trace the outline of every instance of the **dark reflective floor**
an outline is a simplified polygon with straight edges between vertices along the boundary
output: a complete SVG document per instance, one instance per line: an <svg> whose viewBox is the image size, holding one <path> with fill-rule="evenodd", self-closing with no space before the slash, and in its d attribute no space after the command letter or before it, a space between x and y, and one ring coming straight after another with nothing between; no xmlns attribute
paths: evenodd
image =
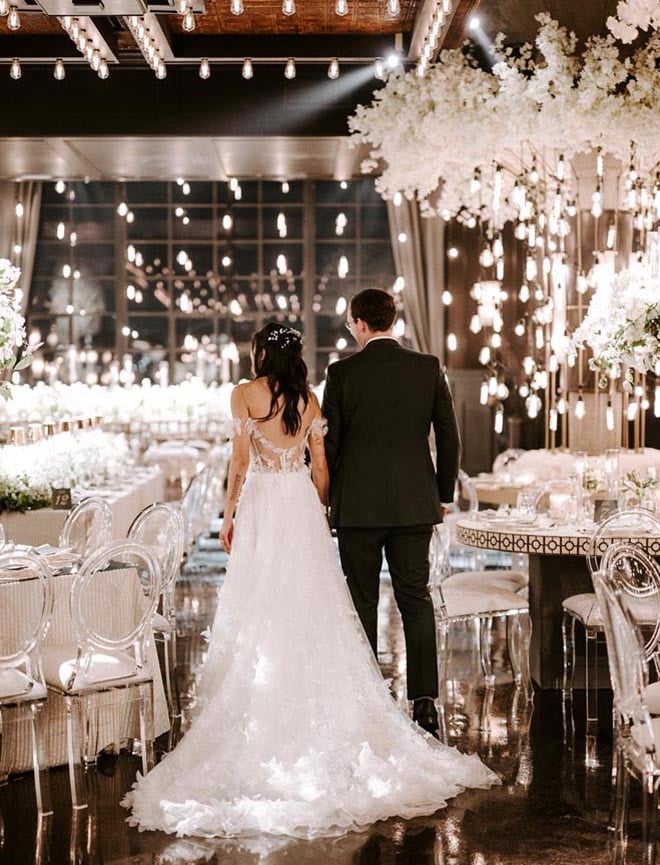
<svg viewBox="0 0 660 865"><path fill-rule="evenodd" d="M463 750L475 751L504 779L501 787L488 791L466 792L432 817L410 821L392 819L358 835L313 842L260 838L239 842L178 839L156 833L141 833L127 826L119 801L135 776L138 760L125 752L117 759L104 759L90 772L91 806L71 821L67 772L60 768L51 772L56 814L38 829L31 778L14 779L0 791L0 863L14 863L149 865L172 863L231 863L235 865L456 865L582 865L608 862L610 838L607 830L611 739L609 728L611 706L602 698L598 751L601 764L596 770L585 771L582 694L577 693L574 737L564 736L561 703L556 693L536 693L533 707L508 682L504 637L496 632L494 650L499 674L496 690L487 694L479 683L476 657L465 632L454 639L453 676L448 711L451 742ZM179 682L183 711L183 730L195 698L195 669L201 662L206 643L200 634L212 621L217 590L222 575L221 556L205 552L193 562L192 572L180 582ZM389 585L384 580L382 606L381 662L396 694L401 692L402 636ZM627 861L642 861L633 829Z"/></svg>

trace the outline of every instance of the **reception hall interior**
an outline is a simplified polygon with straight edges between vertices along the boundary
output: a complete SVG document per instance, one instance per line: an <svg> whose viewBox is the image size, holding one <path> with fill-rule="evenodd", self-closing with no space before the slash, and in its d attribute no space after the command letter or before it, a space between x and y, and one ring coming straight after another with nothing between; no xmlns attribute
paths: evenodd
<svg viewBox="0 0 660 865"><path fill-rule="evenodd" d="M14 865L228 863L235 865L536 865L655 862L660 754L660 8L658 0L36 0L0 0L0 715L0 862ZM467 789L426 816L392 818L319 838L262 833L220 838L137 831L121 801L135 782L184 740L200 707L200 679L230 557L220 541L232 445L232 392L253 375L252 336L271 321L301 333L310 385L322 404L328 370L358 352L350 298L368 287L387 290L397 308L390 333L404 347L438 357L451 389L462 446L454 499L430 540L429 581L437 644L439 740L480 758L500 779L491 789ZM380 576L378 663L398 708L407 713L406 642L386 558ZM278 695L302 730L311 710L291 688Z"/></svg>

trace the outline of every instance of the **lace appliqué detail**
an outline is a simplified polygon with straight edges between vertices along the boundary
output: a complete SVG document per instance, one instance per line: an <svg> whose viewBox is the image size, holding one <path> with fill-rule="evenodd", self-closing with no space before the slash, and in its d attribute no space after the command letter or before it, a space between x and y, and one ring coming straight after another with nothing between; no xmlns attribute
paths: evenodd
<svg viewBox="0 0 660 865"><path fill-rule="evenodd" d="M249 435L251 439L250 454L250 470L259 472L282 473L307 471L307 466L305 460L305 454L310 436L324 436L327 432L327 422L325 418L315 417L300 441L288 448L278 447L260 431L256 418L233 418L232 423L232 437L243 434Z"/></svg>

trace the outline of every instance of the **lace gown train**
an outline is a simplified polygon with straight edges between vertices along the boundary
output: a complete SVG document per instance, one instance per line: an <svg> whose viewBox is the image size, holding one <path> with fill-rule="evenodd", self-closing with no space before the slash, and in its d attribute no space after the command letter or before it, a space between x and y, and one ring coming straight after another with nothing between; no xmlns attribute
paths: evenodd
<svg viewBox="0 0 660 865"><path fill-rule="evenodd" d="M244 432L251 437L251 463L237 511L234 545L214 622L208 656L200 682L200 708L183 740L150 774L139 779L122 804L133 809L129 821L143 829L155 829L179 835L235 836L265 833L298 837L338 835L395 815L407 818L432 813L467 787L489 787L499 780L476 756L466 756L422 733L397 706L385 684L353 607L320 502L303 459L306 439L290 449L275 448L262 434L255 421L247 419ZM323 421L315 419L307 435L323 435Z"/></svg>

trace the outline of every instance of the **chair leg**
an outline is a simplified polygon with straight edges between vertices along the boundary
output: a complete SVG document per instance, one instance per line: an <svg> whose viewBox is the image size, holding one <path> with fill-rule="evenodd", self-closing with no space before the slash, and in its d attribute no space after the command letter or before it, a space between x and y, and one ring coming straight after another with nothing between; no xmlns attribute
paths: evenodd
<svg viewBox="0 0 660 865"><path fill-rule="evenodd" d="M138 687L139 715L141 750L142 768L144 776L153 768L155 760L154 753L153 694L153 683L149 682Z"/></svg>
<svg viewBox="0 0 660 865"><path fill-rule="evenodd" d="M447 745L448 740L447 725L447 718L446 718L448 694L447 695L448 659L449 627L446 622L441 622L438 628L438 673L439 695L438 703L439 711L439 730L440 740Z"/></svg>
<svg viewBox="0 0 660 865"><path fill-rule="evenodd" d="M596 768L600 765L597 750L598 703L597 672L597 632L585 627L585 679L586 701L586 721L585 764L587 768Z"/></svg>
<svg viewBox="0 0 660 865"><path fill-rule="evenodd" d="M643 782L643 816L642 835L643 859L644 865L655 865L656 859L656 853L655 832L657 808L657 792L653 777L646 777Z"/></svg>
<svg viewBox="0 0 660 865"><path fill-rule="evenodd" d="M492 616L488 616L480 619L479 638L480 661L485 683L488 688L495 684L495 678L492 670L491 655L491 650Z"/></svg>
<svg viewBox="0 0 660 865"><path fill-rule="evenodd" d="M516 687L520 687L522 682L521 659L521 633L519 620L518 616L511 615L506 617L507 649Z"/></svg>
<svg viewBox="0 0 660 865"><path fill-rule="evenodd" d="M50 789L50 780L46 756L47 751L46 744L46 727L45 723L46 703L33 702L30 707L31 711L30 720L32 743L33 770L37 811L40 817L53 813Z"/></svg>
<svg viewBox="0 0 660 865"><path fill-rule="evenodd" d="M562 618L563 667L563 681L562 685L563 699L571 702L574 685L575 653L575 618L564 610Z"/></svg>
<svg viewBox="0 0 660 865"><path fill-rule="evenodd" d="M87 807L87 786L82 751L82 740L80 699L69 696L64 697L66 716L67 752L72 806L75 811Z"/></svg>

